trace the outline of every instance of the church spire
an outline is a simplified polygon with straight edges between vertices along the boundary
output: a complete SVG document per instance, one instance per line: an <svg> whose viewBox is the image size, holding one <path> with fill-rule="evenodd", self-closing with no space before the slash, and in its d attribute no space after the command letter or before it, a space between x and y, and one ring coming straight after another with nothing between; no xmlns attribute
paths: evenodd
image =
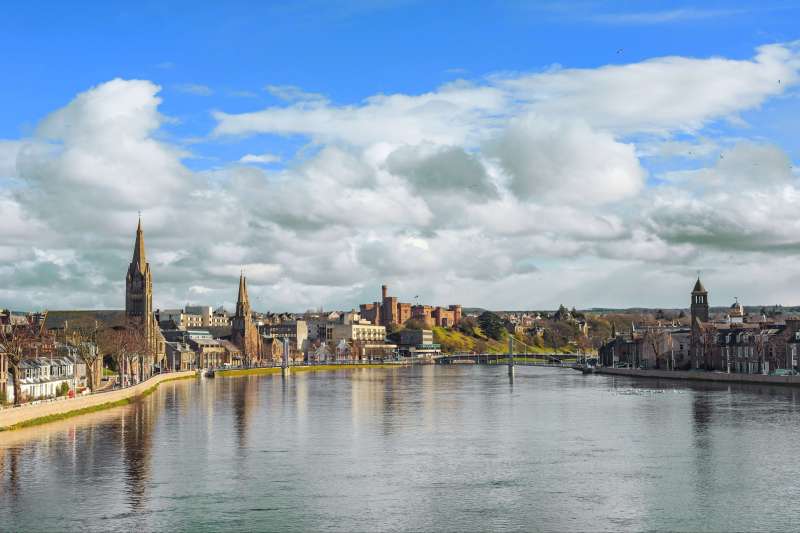
<svg viewBox="0 0 800 533"><path fill-rule="evenodd" d="M244 276L242 271L240 275L239 287L237 303L237 307L245 303L249 303L248 298L246 284L246 279Z"/></svg>
<svg viewBox="0 0 800 533"><path fill-rule="evenodd" d="M139 272L142 273L146 270L146 265L145 248L141 221L141 217L140 215L137 227L135 243L132 261L132 266L136 267Z"/></svg>

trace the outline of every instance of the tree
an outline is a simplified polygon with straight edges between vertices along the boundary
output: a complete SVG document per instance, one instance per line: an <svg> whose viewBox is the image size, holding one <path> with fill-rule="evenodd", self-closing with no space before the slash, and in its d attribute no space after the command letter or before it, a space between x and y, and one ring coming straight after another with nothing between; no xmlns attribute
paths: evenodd
<svg viewBox="0 0 800 533"><path fill-rule="evenodd" d="M14 397L14 405L20 405L22 399L21 386L21 363L24 357L34 345L39 334L31 324L16 325L5 328L0 327L0 343L4 348L7 356L10 369L13 375Z"/></svg>
<svg viewBox="0 0 800 533"><path fill-rule="evenodd" d="M502 340L506 334L506 329L502 319L496 314L490 311L486 311L478 317L478 324L485 335L495 340Z"/></svg>
<svg viewBox="0 0 800 533"><path fill-rule="evenodd" d="M768 334L764 331L760 331L752 335L752 341L755 359L758 361L758 370L760 373L764 373L766 368L766 359L768 344Z"/></svg>
<svg viewBox="0 0 800 533"><path fill-rule="evenodd" d="M457 329L463 333L471 336L475 336L476 330L479 326L478 322L476 318L472 316L466 316L462 318L457 327Z"/></svg>
<svg viewBox="0 0 800 533"><path fill-rule="evenodd" d="M661 369L661 362L665 354L665 348L668 341L667 334L663 329L650 327L644 333L643 341L649 349L650 348L654 355L656 369Z"/></svg>
<svg viewBox="0 0 800 533"><path fill-rule="evenodd" d="M98 345L98 336L99 330L96 324L90 328L75 328L65 332L66 343L74 348L79 359L86 365L87 385L88 389L94 392L99 383L94 383L99 371L98 366L102 367L102 359Z"/></svg>
<svg viewBox="0 0 800 533"><path fill-rule="evenodd" d="M404 325L405 329L412 330L419 330L428 329L424 321L416 318L411 318L406 321Z"/></svg>
<svg viewBox="0 0 800 533"><path fill-rule="evenodd" d="M124 326L118 326L104 330L100 338L105 351L111 354L115 360L118 370L120 385L124 387L134 375L133 362L142 362L147 350L146 342L141 327L138 323L132 322Z"/></svg>

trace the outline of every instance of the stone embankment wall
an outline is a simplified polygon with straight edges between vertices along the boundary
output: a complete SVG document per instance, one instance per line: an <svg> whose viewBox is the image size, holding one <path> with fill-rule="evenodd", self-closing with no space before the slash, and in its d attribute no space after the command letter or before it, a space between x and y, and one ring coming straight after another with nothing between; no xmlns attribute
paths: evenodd
<svg viewBox="0 0 800 533"><path fill-rule="evenodd" d="M757 374L726 373L716 372L705 372L699 371L695 372L683 371L655 370L646 370L623 368L597 368L594 373L613 375L645 378L668 379L675 379L695 381L708 381L734 383L750 383L800 386L800 376L773 376Z"/></svg>
<svg viewBox="0 0 800 533"><path fill-rule="evenodd" d="M97 408L101 408L106 404L114 404L118 402L136 397L163 382L172 380L192 377L196 375L196 371L184 371L157 375L143 382L131 387L79 397L12 408L11 407L0 410L0 430L8 429L14 426L45 417L65 415L75 411Z"/></svg>

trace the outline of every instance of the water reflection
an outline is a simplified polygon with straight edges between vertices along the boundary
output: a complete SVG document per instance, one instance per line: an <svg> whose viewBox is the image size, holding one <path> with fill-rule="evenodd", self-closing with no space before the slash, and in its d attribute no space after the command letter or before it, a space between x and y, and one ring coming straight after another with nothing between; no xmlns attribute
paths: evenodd
<svg viewBox="0 0 800 533"><path fill-rule="evenodd" d="M237 438L237 450L242 451L247 448L247 440L248 426L251 419L255 416L258 409L258 387L261 380L255 376L248 376L242 378L241 382L237 381L229 381L224 384L229 386L232 392L234 432Z"/></svg>
<svg viewBox="0 0 800 533"><path fill-rule="evenodd" d="M519 366L511 389L506 367L422 368L316 373L176 382L133 406L0 436L0 523L8 530L295 530L621 530L791 530L800 513L789 506L800 467L794 461L800 416L796 389L630 380Z"/></svg>
<svg viewBox="0 0 800 533"><path fill-rule="evenodd" d="M121 459L125 473L125 491L132 511L144 509L147 497L147 486L151 476L150 465L154 423L159 409L158 402L145 400L122 416L120 422L122 455Z"/></svg>

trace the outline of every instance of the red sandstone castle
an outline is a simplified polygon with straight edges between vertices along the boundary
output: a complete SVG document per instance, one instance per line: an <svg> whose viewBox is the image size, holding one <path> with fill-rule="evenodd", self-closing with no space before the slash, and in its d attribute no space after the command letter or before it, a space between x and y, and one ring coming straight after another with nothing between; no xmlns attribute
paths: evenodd
<svg viewBox="0 0 800 533"><path fill-rule="evenodd" d="M382 301L360 305L360 317L376 325L401 325L410 319L420 320L428 327L434 326L443 327L453 327L461 321L462 315L462 305L451 305L447 308L398 302L396 297L388 296L388 290L386 285L382 285Z"/></svg>

